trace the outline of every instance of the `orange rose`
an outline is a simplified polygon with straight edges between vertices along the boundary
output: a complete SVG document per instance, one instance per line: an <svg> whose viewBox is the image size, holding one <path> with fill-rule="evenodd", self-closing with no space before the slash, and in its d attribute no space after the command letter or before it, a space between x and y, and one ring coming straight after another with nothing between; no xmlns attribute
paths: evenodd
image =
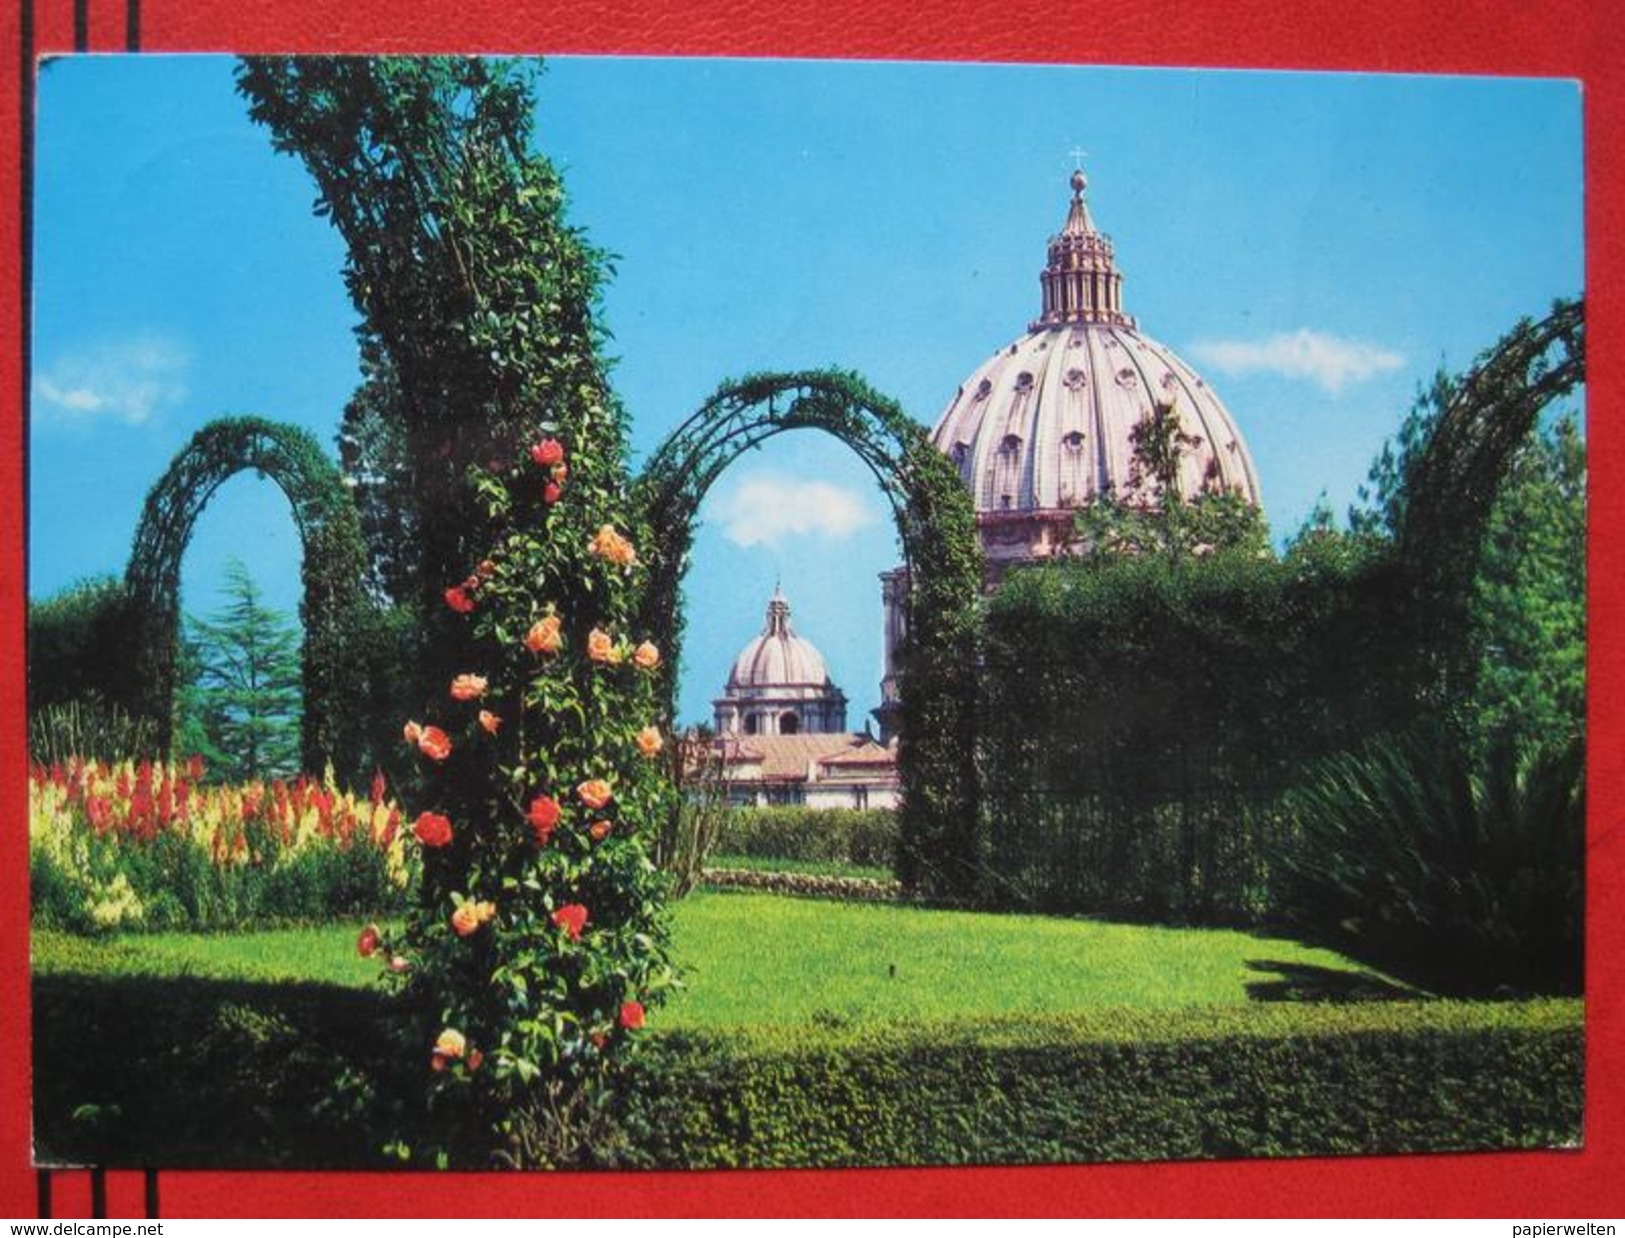
<svg viewBox="0 0 1625 1238"><path fill-rule="evenodd" d="M524 645L534 653L551 655L558 652L562 645L561 619L554 615L550 615L533 624L524 638Z"/></svg>
<svg viewBox="0 0 1625 1238"><path fill-rule="evenodd" d="M642 1004L636 1001L623 1002L620 1009L619 1018L620 1026L629 1030L635 1030L643 1027L645 1023L646 1013Z"/></svg>
<svg viewBox="0 0 1625 1238"><path fill-rule="evenodd" d="M454 586L446 589L443 596L447 605L456 612L460 614L469 614L475 607L475 600L470 596L467 581L462 585Z"/></svg>
<svg viewBox="0 0 1625 1238"><path fill-rule="evenodd" d="M451 924L455 932L462 937L467 937L494 917L496 909L493 903L483 902L466 902L458 905L451 916Z"/></svg>
<svg viewBox="0 0 1625 1238"><path fill-rule="evenodd" d="M593 661L610 663L617 660L613 639L609 634L595 627L589 634L586 647L588 657Z"/></svg>
<svg viewBox="0 0 1625 1238"><path fill-rule="evenodd" d="M638 645L633 654L633 661L640 668L646 670L653 670L659 665L661 656L658 647L647 640Z"/></svg>
<svg viewBox="0 0 1625 1238"><path fill-rule="evenodd" d="M534 462L542 466L555 466L564 460L564 449L561 443L555 439L549 438L541 441L532 447L530 453Z"/></svg>
<svg viewBox="0 0 1625 1238"><path fill-rule="evenodd" d="M646 758L653 758L660 752L663 746L663 741L659 730L652 726L646 726L638 734L636 738L636 744L642 756Z"/></svg>
<svg viewBox="0 0 1625 1238"><path fill-rule="evenodd" d="M552 481L561 485L565 482L569 474L568 464L562 461L553 466L551 470L551 477Z"/></svg>
<svg viewBox="0 0 1625 1238"><path fill-rule="evenodd" d="M502 719L490 711L482 709L477 716L480 726L490 734L496 734L501 726Z"/></svg>
<svg viewBox="0 0 1625 1238"><path fill-rule="evenodd" d="M606 781L598 779L581 782L577 789L577 795L583 805L592 810L603 809L613 798L612 788Z"/></svg>
<svg viewBox="0 0 1625 1238"><path fill-rule="evenodd" d="M616 565L627 566L636 562L636 553L631 543L614 529L611 525L605 524L589 542L589 551Z"/></svg>
<svg viewBox="0 0 1625 1238"><path fill-rule="evenodd" d="M420 751L431 760L442 761L448 757L452 749L451 741L444 731L434 726L428 726L421 729L417 742Z"/></svg>
<svg viewBox="0 0 1625 1238"><path fill-rule="evenodd" d="M483 676L465 673L455 677L450 686L450 696L460 701L476 700L485 694L489 681Z"/></svg>
<svg viewBox="0 0 1625 1238"><path fill-rule="evenodd" d="M562 489L556 482L549 482L544 485L542 495L544 503L552 505L558 502L562 496Z"/></svg>
<svg viewBox="0 0 1625 1238"><path fill-rule="evenodd" d="M403 736L406 743L415 745L419 742L422 732L421 726L414 721L407 721L403 728Z"/></svg>
<svg viewBox="0 0 1625 1238"><path fill-rule="evenodd" d="M612 823L608 820L599 820L592 823L589 829L589 836L594 842L601 841L608 836L612 829Z"/></svg>

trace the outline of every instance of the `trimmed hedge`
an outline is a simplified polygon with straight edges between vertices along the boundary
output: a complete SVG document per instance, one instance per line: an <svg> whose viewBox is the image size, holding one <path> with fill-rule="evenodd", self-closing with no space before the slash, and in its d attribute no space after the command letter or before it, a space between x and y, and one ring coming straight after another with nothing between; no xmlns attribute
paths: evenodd
<svg viewBox="0 0 1625 1238"><path fill-rule="evenodd" d="M618 1137L601 1148L604 1165L625 1168L1017 1163L1438 1151L1573 1145L1582 1135L1583 1004L1564 999L1522 1003L1265 1003L1233 1008L1122 1012L926 1026L821 1026L733 1029L723 1035L652 1034L621 1083ZM389 1055L385 1030L400 1012L380 995L323 986L61 974L34 977L35 1135L40 1159L119 1166L384 1168L377 1103L424 1067ZM439 1115L402 1111L400 1120L435 1130Z"/></svg>
<svg viewBox="0 0 1625 1238"><path fill-rule="evenodd" d="M1048 565L1014 572L991 602L987 616L981 741L983 822L989 844L984 895L992 904L1180 923L1257 923L1271 911L1271 877L1264 859L1289 825L1280 800L1314 760L1407 721L1426 706L1416 688L1426 677L1406 653L1418 645L1393 619L1409 582L1392 562L1344 543L1311 543L1283 560L1227 554L1179 563L1153 558Z"/></svg>
<svg viewBox="0 0 1625 1238"><path fill-rule="evenodd" d="M814 809L802 807L732 808L727 814L712 854L778 859L832 862L892 868L897 852L899 829L895 812L887 809Z"/></svg>
<svg viewBox="0 0 1625 1238"><path fill-rule="evenodd" d="M1354 1006L1275 1006L985 1022L926 1029L753 1029L721 1037L664 1036L635 1068L622 1119L638 1166L702 1168L1066 1162L1449 1151L1570 1145L1581 1138L1583 1037L1578 1001L1522 1004L1384 1003Z"/></svg>
<svg viewBox="0 0 1625 1238"><path fill-rule="evenodd" d="M704 869L704 882L715 887L757 890L796 896L871 901L889 901L901 898L902 886L896 881L813 873L767 871L720 867Z"/></svg>

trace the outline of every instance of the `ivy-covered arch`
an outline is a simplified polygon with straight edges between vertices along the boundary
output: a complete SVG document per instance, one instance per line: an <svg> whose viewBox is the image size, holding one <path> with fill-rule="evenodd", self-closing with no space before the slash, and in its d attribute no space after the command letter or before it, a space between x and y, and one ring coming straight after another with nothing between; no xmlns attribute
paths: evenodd
<svg viewBox="0 0 1625 1238"><path fill-rule="evenodd" d="M1532 433L1543 409L1585 382L1584 300L1559 300L1544 319L1522 321L1478 359L1473 369L1455 384L1423 444L1406 463L1393 530L1398 561L1414 582L1415 605L1410 618L1423 657L1433 662L1441 692L1461 690L1471 675L1470 643L1462 637L1493 507L1510 473L1514 454Z"/></svg>
<svg viewBox="0 0 1625 1238"><path fill-rule="evenodd" d="M834 435L854 451L876 477L895 519L910 584L900 665L899 769L902 786L900 878L911 888L939 896L970 896L984 871L977 824L975 614L983 574L972 503L954 466L932 446L923 427L855 374L824 370L756 375L726 383L653 454L639 482L640 496L653 537L643 618L670 651L664 687L667 707L675 714L676 663L682 628L680 590L692 547L696 514L709 487L740 454L785 431L813 428Z"/></svg>
<svg viewBox="0 0 1625 1238"><path fill-rule="evenodd" d="M372 608L363 590L365 551L356 514L340 473L311 435L298 427L251 417L216 419L197 432L147 496L126 572L136 676L134 710L156 723L161 751L170 744L175 686L181 564L198 517L219 487L234 475L250 468L275 482L288 499L302 542L303 714L301 752L304 769L319 772L329 760L340 773L353 776L363 741L353 632Z"/></svg>

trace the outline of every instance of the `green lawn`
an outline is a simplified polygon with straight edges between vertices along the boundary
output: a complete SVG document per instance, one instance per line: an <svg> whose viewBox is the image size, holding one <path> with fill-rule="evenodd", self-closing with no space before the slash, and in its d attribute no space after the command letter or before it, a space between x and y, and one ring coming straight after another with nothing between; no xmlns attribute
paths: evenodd
<svg viewBox="0 0 1625 1238"><path fill-rule="evenodd" d="M689 986L658 1014L658 1026L714 1028L751 1024L930 1021L972 1016L1050 1013L1116 1007L1154 1010L1247 1003L1260 995L1290 996L1292 989L1382 988L1383 983L1334 953L1236 931L1125 925L1075 919L933 910L901 905L845 903L737 892L699 892L679 903L674 916L676 954ZM106 974L250 981L312 981L362 989L374 981L377 966L354 953L356 926L345 925L221 935L150 934L92 942L52 933L35 933L33 963L38 974Z"/></svg>

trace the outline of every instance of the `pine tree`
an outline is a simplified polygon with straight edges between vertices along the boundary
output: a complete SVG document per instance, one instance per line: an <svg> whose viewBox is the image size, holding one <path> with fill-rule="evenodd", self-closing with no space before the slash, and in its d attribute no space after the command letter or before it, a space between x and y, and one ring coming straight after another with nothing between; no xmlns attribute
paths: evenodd
<svg viewBox="0 0 1625 1238"><path fill-rule="evenodd" d="M284 614L264 605L262 593L244 566L234 559L227 563L223 606L208 619L187 616L184 665L190 669L182 701L182 719L177 731L183 746L201 751L214 775L227 782L289 775L298 772L302 699L300 637L297 625Z"/></svg>

